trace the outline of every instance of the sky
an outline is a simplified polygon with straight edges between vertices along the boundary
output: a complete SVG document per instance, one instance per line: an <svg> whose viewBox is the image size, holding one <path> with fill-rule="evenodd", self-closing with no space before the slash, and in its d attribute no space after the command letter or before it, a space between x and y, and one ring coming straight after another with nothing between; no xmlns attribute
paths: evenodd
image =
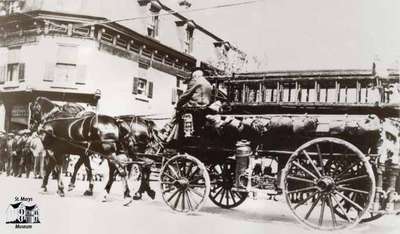
<svg viewBox="0 0 400 234"><path fill-rule="evenodd" d="M195 12L185 14L199 24L207 28L212 32L226 40L231 42L248 54L250 59L253 55L263 62L262 69L266 70L287 69L347 69L370 68L374 61L381 66L390 67L398 67L400 59L400 0L261 0L253 4ZM249 0L190 0L192 4L192 9L238 2L244 2ZM178 0L165 0L165 2L175 2Z"/></svg>

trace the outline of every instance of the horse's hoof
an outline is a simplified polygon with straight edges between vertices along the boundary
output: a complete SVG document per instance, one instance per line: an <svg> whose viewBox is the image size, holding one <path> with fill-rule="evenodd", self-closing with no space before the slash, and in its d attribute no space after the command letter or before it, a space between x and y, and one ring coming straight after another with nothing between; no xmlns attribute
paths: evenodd
<svg viewBox="0 0 400 234"><path fill-rule="evenodd" d="M69 184L68 187L68 191L70 191L74 190L75 186L74 184Z"/></svg>
<svg viewBox="0 0 400 234"><path fill-rule="evenodd" d="M42 186L41 189L42 192L45 193L47 192L47 187Z"/></svg>
<svg viewBox="0 0 400 234"><path fill-rule="evenodd" d="M109 194L106 192L105 192L102 199L102 202L107 202L109 199Z"/></svg>
<svg viewBox="0 0 400 234"><path fill-rule="evenodd" d="M138 192L136 192L132 198L134 200L140 200L142 198L142 194Z"/></svg>
<svg viewBox="0 0 400 234"><path fill-rule="evenodd" d="M125 206L129 206L133 201L134 200L130 197L125 197L123 201L123 205Z"/></svg>
<svg viewBox="0 0 400 234"><path fill-rule="evenodd" d="M64 197L65 195L64 191L60 190L58 190L57 193L60 197Z"/></svg>
<svg viewBox="0 0 400 234"><path fill-rule="evenodd" d="M86 196L92 196L93 195L93 191L89 190L86 190L83 195Z"/></svg>
<svg viewBox="0 0 400 234"><path fill-rule="evenodd" d="M149 197L153 200L155 199L155 194L156 194L154 190L150 189L146 191L148 192L147 193Z"/></svg>

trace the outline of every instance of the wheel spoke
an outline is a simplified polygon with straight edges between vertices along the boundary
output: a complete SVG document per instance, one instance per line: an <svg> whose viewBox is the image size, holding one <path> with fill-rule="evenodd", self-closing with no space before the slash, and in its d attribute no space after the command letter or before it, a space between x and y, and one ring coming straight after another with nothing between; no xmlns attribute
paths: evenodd
<svg viewBox="0 0 400 234"><path fill-rule="evenodd" d="M177 189L167 200L167 202L170 202L173 198L174 197L178 194L179 190Z"/></svg>
<svg viewBox="0 0 400 234"><path fill-rule="evenodd" d="M193 168L194 164L195 163L191 162L189 167L187 171L185 172L185 176L188 177L191 172Z"/></svg>
<svg viewBox="0 0 400 234"><path fill-rule="evenodd" d="M330 210L332 221L333 228L334 227L338 226L337 225L336 218L334 212L333 204L332 202L331 195L329 194L327 199L327 203Z"/></svg>
<svg viewBox="0 0 400 234"><path fill-rule="evenodd" d="M316 176L308 170L299 164L298 162L294 161L293 162L294 166L295 165L302 170L311 176L316 179L318 179L318 177Z"/></svg>
<svg viewBox="0 0 400 234"><path fill-rule="evenodd" d="M320 214L319 221L319 226L322 226L323 222L323 220L325 208L326 197L323 195L321 201L322 201Z"/></svg>
<svg viewBox="0 0 400 234"><path fill-rule="evenodd" d="M174 189L178 189L176 187L172 187L167 190L163 191L163 194L169 193L170 192L174 190Z"/></svg>
<svg viewBox="0 0 400 234"><path fill-rule="evenodd" d="M339 193L340 192L335 191L335 194L337 194L347 201L356 208L361 211L363 211L363 208L353 201L343 194Z"/></svg>
<svg viewBox="0 0 400 234"><path fill-rule="evenodd" d="M286 192L289 194L295 193L302 192L310 190L317 189L317 187L315 186L311 186L309 187L303 188L290 191Z"/></svg>
<svg viewBox="0 0 400 234"><path fill-rule="evenodd" d="M175 179L172 175L170 175L166 172L165 171L163 175L167 176L169 178L174 181L176 181L176 177Z"/></svg>
<svg viewBox="0 0 400 234"><path fill-rule="evenodd" d="M193 210L193 208L190 198L188 191L185 191L186 197L187 197L188 207L190 210Z"/></svg>
<svg viewBox="0 0 400 234"><path fill-rule="evenodd" d="M356 180L360 180L365 178L369 178L369 175L361 175L363 176L352 177L354 178L349 178L341 180L340 180L337 182L335 183L338 184L344 183Z"/></svg>
<svg viewBox="0 0 400 234"><path fill-rule="evenodd" d="M347 213L343 207L334 195L331 195L332 197L335 201L337 205L343 213L348 221L351 222L351 220L347 214Z"/></svg>
<svg viewBox="0 0 400 234"><path fill-rule="evenodd" d="M236 201L234 193L233 194L232 190L229 190L229 192L232 198L234 205L236 202Z"/></svg>
<svg viewBox="0 0 400 234"><path fill-rule="evenodd" d="M165 181L161 181L161 184L165 185L163 184L168 185L173 185L174 183L175 182Z"/></svg>
<svg viewBox="0 0 400 234"><path fill-rule="evenodd" d="M175 211L179 203L181 195L182 195L182 192L180 191L176 200L175 199L174 207Z"/></svg>
<svg viewBox="0 0 400 234"><path fill-rule="evenodd" d="M203 194L200 193L196 190L192 188L188 188L190 189L188 190L195 194L202 198L203 198Z"/></svg>
<svg viewBox="0 0 400 234"><path fill-rule="evenodd" d="M359 161L357 162L352 162L348 167L347 166L345 170L337 176L336 177L335 179L339 179L344 176L347 172L355 166L359 164L361 162Z"/></svg>
<svg viewBox="0 0 400 234"><path fill-rule="evenodd" d="M213 199L214 199L222 192L223 188L222 186L220 187L219 188L219 189L217 193L213 195Z"/></svg>
<svg viewBox="0 0 400 234"><path fill-rule="evenodd" d="M173 166L169 164L168 163L168 167L170 171L171 171L173 175L171 176L175 177L175 179L181 178L180 177L179 175Z"/></svg>
<svg viewBox="0 0 400 234"><path fill-rule="evenodd" d="M317 198L308 211L305 217L305 220L307 220L311 214L313 210L319 201L321 197L321 194L319 194Z"/></svg>
<svg viewBox="0 0 400 234"><path fill-rule="evenodd" d="M177 160L174 161L174 162L176 166L179 178L181 177L181 167L179 165Z"/></svg>
<svg viewBox="0 0 400 234"><path fill-rule="evenodd" d="M235 191L232 192L237 195L241 200L243 196L243 194L242 193Z"/></svg>
<svg viewBox="0 0 400 234"><path fill-rule="evenodd" d="M226 189L223 189L223 191L221 197L219 201L219 203L222 203L222 201L225 195Z"/></svg>
<svg viewBox="0 0 400 234"><path fill-rule="evenodd" d="M229 194L230 194L228 189L226 189L226 194L227 206L229 206Z"/></svg>
<svg viewBox="0 0 400 234"><path fill-rule="evenodd" d="M324 164L323 166L322 156L319 144L316 144L317 151L320 163L320 165L322 172L322 173L320 174L325 175ZM332 152L331 150L331 154L332 156ZM332 147L332 142L331 145Z"/></svg>
<svg viewBox="0 0 400 234"><path fill-rule="evenodd" d="M337 189L339 190L352 192L364 194L368 195L369 193L368 191L360 190L352 188L345 187L341 186L338 186Z"/></svg>
<svg viewBox="0 0 400 234"><path fill-rule="evenodd" d="M309 183L314 184L315 184L314 181L304 178L300 177L291 176L287 176L287 179L290 179L300 181Z"/></svg>
<svg viewBox="0 0 400 234"><path fill-rule="evenodd" d="M317 173L320 178L322 176L320 172L313 162L310 156L307 152L306 150L301 151L303 152L303 153L307 158L309 162Z"/></svg>
<svg viewBox="0 0 400 234"><path fill-rule="evenodd" d="M298 202L294 208L295 209L302 205L312 198L313 197L319 192L317 191L314 192L299 203Z"/></svg>
<svg viewBox="0 0 400 234"><path fill-rule="evenodd" d="M186 201L185 197L186 191L183 191L182 194L182 210L185 210L185 201Z"/></svg>
<svg viewBox="0 0 400 234"><path fill-rule="evenodd" d="M201 168L197 167L194 172L187 176L187 177L190 182L192 180L194 175L197 174L198 171L200 171L200 169Z"/></svg>

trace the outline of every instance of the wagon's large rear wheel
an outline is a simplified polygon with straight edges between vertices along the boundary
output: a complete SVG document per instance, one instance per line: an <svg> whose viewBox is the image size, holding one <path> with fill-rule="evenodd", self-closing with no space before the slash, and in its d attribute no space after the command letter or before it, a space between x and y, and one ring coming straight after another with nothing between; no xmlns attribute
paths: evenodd
<svg viewBox="0 0 400 234"><path fill-rule="evenodd" d="M247 192L241 192L232 190L234 186L235 180L235 161L231 159L227 159L224 163L217 164L210 166L209 173L212 181L211 186L210 194L209 196L211 201L216 205L220 207L228 209L236 207L243 203L247 197Z"/></svg>
<svg viewBox="0 0 400 234"><path fill-rule="evenodd" d="M284 193L290 209L299 221L311 228L326 230L334 230L350 227L358 223L367 212L372 203L375 192L375 179L372 168L366 157L357 147L346 141L335 138L318 138L304 144L295 151L290 158L284 170Z"/></svg>
<svg viewBox="0 0 400 234"><path fill-rule="evenodd" d="M162 196L167 205L177 212L190 213L199 210L209 195L210 189L210 181L208 173L203 163L196 158L186 154L184 155L177 155L168 160L161 169L160 175L160 179Z"/></svg>

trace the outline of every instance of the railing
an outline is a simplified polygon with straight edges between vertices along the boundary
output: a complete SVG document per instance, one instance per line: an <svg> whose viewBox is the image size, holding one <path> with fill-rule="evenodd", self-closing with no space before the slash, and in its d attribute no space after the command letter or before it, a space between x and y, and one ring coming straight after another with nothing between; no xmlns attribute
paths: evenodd
<svg viewBox="0 0 400 234"><path fill-rule="evenodd" d="M226 89L229 100L235 103L256 105L259 104L288 104L299 105L303 104L324 105L356 105L365 106L391 102L391 96L392 92L389 88L391 84L399 83L398 77L394 76L390 76L386 78L381 78L375 75L373 70L327 70L325 71L304 71L282 72L271 72L249 73L236 74L231 77L207 77L215 84Z"/></svg>

